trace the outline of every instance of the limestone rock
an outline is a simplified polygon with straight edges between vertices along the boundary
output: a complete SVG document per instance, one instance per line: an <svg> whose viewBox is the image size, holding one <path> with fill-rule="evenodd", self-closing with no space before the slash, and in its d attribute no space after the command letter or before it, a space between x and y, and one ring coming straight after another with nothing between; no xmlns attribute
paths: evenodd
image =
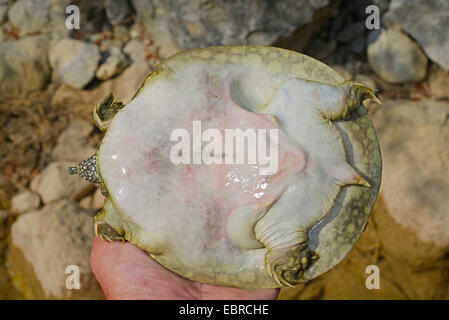
<svg viewBox="0 0 449 320"><path fill-rule="evenodd" d="M96 73L96 76L98 79L105 80L109 79L123 71L127 65L127 60L125 56L118 50L111 50L110 56L108 56L103 64L101 64Z"/></svg>
<svg viewBox="0 0 449 320"><path fill-rule="evenodd" d="M145 49L145 45L140 41L136 39L132 39L134 40L129 41L125 47L124 47L123 51L131 58L132 62L145 62L146 60Z"/></svg>
<svg viewBox="0 0 449 320"><path fill-rule="evenodd" d="M337 38L338 41L344 43L349 43L351 42L364 33L366 29L365 22L366 21L358 21L352 23L339 32Z"/></svg>
<svg viewBox="0 0 449 320"><path fill-rule="evenodd" d="M367 51L368 61L373 71L386 81L392 83L418 82L422 80L426 77L428 60L417 45L413 41L400 31L392 28L390 29L375 30L369 34L369 43Z"/></svg>
<svg viewBox="0 0 449 320"><path fill-rule="evenodd" d="M304 26L311 21L316 11L330 4L334 0L310 0L306 1L290 0L278 1L262 0L237 0L232 2L221 0L205 2L201 0L183 0L179 1L169 0L132 0L139 19L144 25L146 30L157 45L165 50L159 55L164 57L182 49L190 49L207 46L218 45L249 44L252 38L251 44L269 45L280 37L287 37L300 27ZM264 36L251 37L255 34L259 34Z"/></svg>
<svg viewBox="0 0 449 320"><path fill-rule="evenodd" d="M64 198L79 199L95 186L75 176L68 175L68 167L78 164L75 162L59 161L61 162L52 162L40 173L32 180L30 185L31 189L39 194L44 204L47 204Z"/></svg>
<svg viewBox="0 0 449 320"><path fill-rule="evenodd" d="M79 0L78 3L81 14L80 20L80 25L82 25L83 32L90 33L100 32L105 22L106 17L104 8L105 0L94 0L96 1L88 0Z"/></svg>
<svg viewBox="0 0 449 320"><path fill-rule="evenodd" d="M34 211L19 217L14 223L11 229L11 248L9 259L14 275L14 282L23 288L26 298L53 299L96 299L104 297L89 267L89 260L90 250L94 235L92 224L93 218L91 213L80 208L73 201L64 200L49 205L38 211ZM67 278L75 272L67 267L72 266L79 269L80 283L80 289L67 289L66 284Z"/></svg>
<svg viewBox="0 0 449 320"><path fill-rule="evenodd" d="M413 102L405 101L387 101L375 114L373 118L381 148L383 160L383 176L380 194L392 222L381 224L390 226L393 222L405 230L401 232L390 232L383 234L382 238L388 238L385 242L389 251L397 257L405 260L410 264L429 264L433 266L449 252L449 212L447 208L447 197L449 193L449 150L448 146L449 136L449 103L426 100ZM406 230L408 235L404 237ZM403 245L405 240L407 245Z"/></svg>
<svg viewBox="0 0 449 320"><path fill-rule="evenodd" d="M92 210L99 210L104 207L103 206L105 202L105 198L103 194L101 192L100 188L97 188L92 198L91 207Z"/></svg>
<svg viewBox="0 0 449 320"><path fill-rule="evenodd" d="M26 190L14 196L11 201L11 211L15 213L24 213L33 210L38 209L40 205L40 200L39 195L33 192Z"/></svg>
<svg viewBox="0 0 449 320"><path fill-rule="evenodd" d="M446 70L449 70L449 12L449 1L445 0L392 0L387 13L385 20L399 24L409 35L418 42L430 59L437 63Z"/></svg>
<svg viewBox="0 0 449 320"><path fill-rule="evenodd" d="M78 89L81 89L87 85L94 77L101 57L98 47L95 45L78 40L68 39L62 39L53 46L51 48L49 54L50 63L60 79L66 84Z"/></svg>
<svg viewBox="0 0 449 320"><path fill-rule="evenodd" d="M8 7L5 5L0 4L0 24L1 24L6 21L7 15Z"/></svg>
<svg viewBox="0 0 449 320"><path fill-rule="evenodd" d="M41 0L19 0L12 5L8 12L9 21L19 30L21 35L25 35L30 33L39 32L43 29L49 24L50 20L50 7L45 1Z"/></svg>
<svg viewBox="0 0 449 320"><path fill-rule="evenodd" d="M117 25L122 23L133 14L134 10L129 0L106 0L105 7L106 15L109 21L113 25Z"/></svg>
<svg viewBox="0 0 449 320"><path fill-rule="evenodd" d="M444 99L449 98L449 71L446 71L440 68L436 65L433 65L429 77L428 82L429 90L432 96L438 99Z"/></svg>
<svg viewBox="0 0 449 320"><path fill-rule="evenodd" d="M47 57L48 37L44 36L31 36L15 41L8 41L0 44L0 96L25 96L31 92L42 90L47 84L50 77L50 68Z"/></svg>
<svg viewBox="0 0 449 320"><path fill-rule="evenodd" d="M62 161L80 162L88 158L94 154L96 150L94 146L89 141L89 136L93 129L93 124L81 119L74 119L61 134L58 138L56 146L53 150L52 155L53 160Z"/></svg>
<svg viewBox="0 0 449 320"><path fill-rule="evenodd" d="M0 210L0 240L1 240L6 237L6 236L8 232L8 226L9 216L8 212L4 210Z"/></svg>

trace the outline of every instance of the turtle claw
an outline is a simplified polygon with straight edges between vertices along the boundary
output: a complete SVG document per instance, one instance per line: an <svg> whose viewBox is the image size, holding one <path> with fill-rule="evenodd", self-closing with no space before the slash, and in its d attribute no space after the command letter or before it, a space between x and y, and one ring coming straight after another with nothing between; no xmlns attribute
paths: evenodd
<svg viewBox="0 0 449 320"><path fill-rule="evenodd" d="M371 99L376 102L376 103L381 104L381 102L374 93L378 90L374 89L373 89L362 83L356 82L352 82L351 80L350 86L349 95L347 103L349 107L349 108L353 110L358 108L363 101L363 100L367 99Z"/></svg>
<svg viewBox="0 0 449 320"><path fill-rule="evenodd" d="M288 286L292 287L299 283L304 282L303 273L320 257L316 253L310 250L306 243L306 245L298 245L292 250L278 249L269 251L266 258L268 263L266 264L267 270L270 275L279 286Z"/></svg>

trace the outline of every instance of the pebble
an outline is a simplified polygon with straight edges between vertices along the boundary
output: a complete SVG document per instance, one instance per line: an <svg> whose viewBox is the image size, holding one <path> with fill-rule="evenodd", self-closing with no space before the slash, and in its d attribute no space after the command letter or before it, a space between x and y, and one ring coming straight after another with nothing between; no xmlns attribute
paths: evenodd
<svg viewBox="0 0 449 320"><path fill-rule="evenodd" d="M94 237L92 212L84 210L70 200L64 200L44 206L41 210L22 215L11 226L11 253L8 260L14 273L23 280L20 284L28 299L98 299L104 297L89 266L89 259L92 242ZM68 290L66 285L69 275L73 275L75 271L79 272L80 285L78 290Z"/></svg>
<svg viewBox="0 0 449 320"><path fill-rule="evenodd" d="M133 14L134 10L129 0L106 0L105 7L106 15L109 21L113 25L117 25L122 23Z"/></svg>
<svg viewBox="0 0 449 320"><path fill-rule="evenodd" d="M24 213L33 210L38 209L40 205L40 199L39 195L35 193L28 190L21 192L14 196L11 201L11 211L14 213Z"/></svg>
<svg viewBox="0 0 449 320"><path fill-rule="evenodd" d="M0 44L0 96L18 96L22 97L27 95L32 92L44 89L50 78L51 72L47 57L47 51L49 40L47 36L40 36L36 35L23 38L16 41L5 41Z"/></svg>
<svg viewBox="0 0 449 320"><path fill-rule="evenodd" d="M396 29L382 29L379 36L379 31L370 32L368 39L369 43L367 51L368 61L372 70L380 76L381 78L390 83L396 83L417 82L422 80L426 77L428 61L426 57L417 44L412 41L407 35Z"/></svg>
<svg viewBox="0 0 449 320"><path fill-rule="evenodd" d="M92 122L80 119L73 119L66 129L61 133L57 140L57 143L52 152L52 159L58 161L65 161L80 162L88 158L94 154L96 150L94 145L89 140L90 134L94 128Z"/></svg>
<svg viewBox="0 0 449 320"><path fill-rule="evenodd" d="M61 199L68 198L76 200L81 198L91 190L94 186L94 185L83 180L79 177L75 175L69 175L68 171L68 167L76 165L77 163L65 161L59 161L57 162L52 162L41 171L31 182L30 186L32 190L39 194L44 204L47 204Z"/></svg>
<svg viewBox="0 0 449 320"><path fill-rule="evenodd" d="M19 0L12 5L8 11L8 17L13 26L18 29L20 35L25 35L30 33L39 32L44 29L49 25L50 19L50 7L45 1L41 0Z"/></svg>
<svg viewBox="0 0 449 320"><path fill-rule="evenodd" d="M111 50L110 55L108 56L103 64L101 64L97 71L96 76L98 79L105 80L109 79L118 74L122 72L126 67L128 63L125 55L118 50Z"/></svg>
<svg viewBox="0 0 449 320"><path fill-rule="evenodd" d="M95 75L101 56L98 48L96 45L78 40L68 39L63 39L55 44L50 50L49 55L50 64L57 74L60 79L66 84L77 89L81 89L91 82Z"/></svg>

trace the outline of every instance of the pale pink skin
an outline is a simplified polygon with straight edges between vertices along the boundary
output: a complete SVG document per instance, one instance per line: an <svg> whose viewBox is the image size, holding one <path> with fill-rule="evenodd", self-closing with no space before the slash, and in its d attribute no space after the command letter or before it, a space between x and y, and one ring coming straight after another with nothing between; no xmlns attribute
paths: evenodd
<svg viewBox="0 0 449 320"><path fill-rule="evenodd" d="M147 253L128 242L107 242L95 237L91 254L91 267L107 299L134 300L216 300L253 300L276 299L279 293L278 289L255 290L241 289L209 285L191 281L181 277L169 271L149 257Z"/></svg>
<svg viewBox="0 0 449 320"><path fill-rule="evenodd" d="M361 177L347 164L341 137L330 121L344 117L347 113L346 98L349 88L348 84L338 87L294 79L285 82L279 87L262 115L242 109L232 98L231 80L243 72L240 68L227 68L227 73L218 75L192 63L176 71L176 75L152 84L115 116L101 145L99 156L100 173L114 203L109 205L110 217L108 221L113 227L125 229L127 239L150 253L154 259L171 270L189 279L223 285L264 288L280 287L279 279L270 275L272 259L266 259L268 251L275 252L274 259L307 240L307 231L327 214L343 185L356 182ZM174 165L170 160L170 149L175 144L168 140L173 129L184 128L191 132L193 120L201 120L203 129L214 128L221 130L232 128L279 129L279 163L277 173L269 177L260 175L255 165Z"/></svg>

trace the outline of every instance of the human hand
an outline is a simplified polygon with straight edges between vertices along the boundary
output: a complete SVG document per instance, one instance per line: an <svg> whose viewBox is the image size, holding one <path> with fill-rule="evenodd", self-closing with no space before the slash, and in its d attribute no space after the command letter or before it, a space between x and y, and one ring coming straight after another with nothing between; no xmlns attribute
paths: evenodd
<svg viewBox="0 0 449 320"><path fill-rule="evenodd" d="M169 271L153 260L147 253L128 242L123 243L118 241L108 242L96 237L93 243L90 260L92 270L108 299L182 299L203 300L224 299L228 300L237 299L276 299L279 293L279 289L254 290L231 288L199 283L185 279Z"/></svg>

